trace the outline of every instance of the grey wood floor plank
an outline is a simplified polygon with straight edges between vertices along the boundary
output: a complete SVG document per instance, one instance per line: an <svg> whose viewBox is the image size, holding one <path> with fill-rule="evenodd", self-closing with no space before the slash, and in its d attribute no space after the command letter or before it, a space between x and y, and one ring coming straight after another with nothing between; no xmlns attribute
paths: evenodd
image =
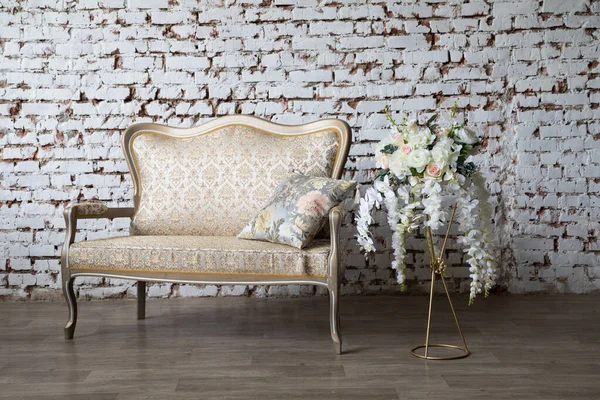
<svg viewBox="0 0 600 400"><path fill-rule="evenodd" d="M7 384L14 384L27 383L33 381L37 383L60 383L81 382L90 374L91 370L29 370L24 375L23 371L5 368L0 371L0 385Z"/></svg>
<svg viewBox="0 0 600 400"><path fill-rule="evenodd" d="M498 365L497 363L489 364L477 364L477 368L474 368L474 363L462 363L451 366L440 363L436 365L432 363L427 363L427 365L417 365L413 363L406 363L394 365L359 365L353 364L344 366L345 376L360 379L367 376L391 377L406 376L417 378L420 376L442 376L443 373L450 371L454 374L468 374L472 376L486 376L491 373L507 375L516 375L531 374L538 370L528 365L518 366L514 366Z"/></svg>
<svg viewBox="0 0 600 400"><path fill-rule="evenodd" d="M386 377L366 377L360 380L342 377L318 378L269 377L249 378L211 378L207 379L199 377L195 379L180 379L176 392L193 392L218 395L223 392L223 388L228 387L228 394L235 394L240 395L244 393L256 396L268 393L269 388L279 390L302 391L308 388L322 390L335 390L373 387L390 389L408 384L412 381L412 377L400 377L393 379ZM443 390L449 387L445 380L440 376L421 376L420 381L421 385L432 389Z"/></svg>
<svg viewBox="0 0 600 400"><path fill-rule="evenodd" d="M10 393L6 396L2 393L0 393L0 399L5 400L16 400L14 399L23 400L114 400L118 398L119 393L93 393L71 394L45 395L44 394L30 395L15 397L15 395Z"/></svg>
<svg viewBox="0 0 600 400"><path fill-rule="evenodd" d="M257 368L248 368L248 366L221 366L196 364L193 368L178 366L167 370L160 368L132 369L95 369L85 380L86 383L108 380L114 381L146 378L150 379L154 376L160 376L163 378L171 378L179 380L189 380L215 378L255 378L274 377L307 378L326 378L345 377L344 369L340 366L276 366Z"/></svg>
<svg viewBox="0 0 600 400"><path fill-rule="evenodd" d="M109 393L153 393L159 391L174 392L177 385L177 380L173 379L163 379L157 376L151 378L122 380L117 382L101 381L70 383L22 383L6 385L3 395L9 398L18 399L22 396L61 395L61 394L78 395L92 394L97 395Z"/></svg>
<svg viewBox="0 0 600 400"><path fill-rule="evenodd" d="M593 374L580 375L578 374L570 374L566 376L558 374L535 374L516 376L512 375L488 374L485 380L484 386L487 391L497 391L508 390L513 393L523 395L527 394L532 398L543 398L547 395L561 395L568 399L570 395L588 396L591 399L596 399L600 397L600 389L597 375ZM451 388L460 388L473 389L475 385L479 386L481 383L464 374L443 374L442 376Z"/></svg>
<svg viewBox="0 0 600 400"><path fill-rule="evenodd" d="M434 391L426 389L405 390L401 389L397 389L398 397L403 400L469 400L473 399L498 400L594 400L598 398L587 394L583 394L559 392L538 391L536 388L530 388L526 391L512 391L510 387L506 387L501 390L480 388L481 389L461 388L451 388L441 391Z"/></svg>
<svg viewBox="0 0 600 400"><path fill-rule="evenodd" d="M194 392L188 392L140 394L120 394L116 400L191 400L246 400L250 399L271 400L304 400L308 399L323 400L393 400L398 399L396 390L392 388L384 388L362 387L364 388L338 389L315 389L307 388L300 390L293 390L270 388L257 389L249 393L238 392L226 394L227 393L204 393L200 391Z"/></svg>

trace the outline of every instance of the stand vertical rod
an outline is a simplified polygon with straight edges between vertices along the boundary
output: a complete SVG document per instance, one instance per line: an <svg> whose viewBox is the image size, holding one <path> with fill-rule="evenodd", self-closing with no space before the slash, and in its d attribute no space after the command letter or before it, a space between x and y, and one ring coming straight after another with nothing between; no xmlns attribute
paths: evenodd
<svg viewBox="0 0 600 400"><path fill-rule="evenodd" d="M425 357L427 358L428 354L429 340L430 331L430 327L432 312L432 306L434 289L435 277L435 272L432 270L431 284L430 291L429 307L426 333L425 350Z"/></svg>
<svg viewBox="0 0 600 400"><path fill-rule="evenodd" d="M430 226L426 227L426 240L428 244L428 249L430 253L430 259L432 264L434 263L437 257L435 251L434 245L433 242L433 238L431 230Z"/></svg>

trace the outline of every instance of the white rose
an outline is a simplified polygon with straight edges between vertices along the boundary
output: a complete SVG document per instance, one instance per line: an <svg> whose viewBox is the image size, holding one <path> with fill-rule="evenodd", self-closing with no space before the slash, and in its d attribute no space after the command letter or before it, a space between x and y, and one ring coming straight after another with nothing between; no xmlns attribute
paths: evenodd
<svg viewBox="0 0 600 400"><path fill-rule="evenodd" d="M408 135L408 143L412 145L415 148L422 148L427 146L435 140L435 136L431 133L429 129L420 129L416 134Z"/></svg>
<svg viewBox="0 0 600 400"><path fill-rule="evenodd" d="M479 139L476 133L472 130L468 128L464 127L464 128L456 132L454 138L456 142L467 144L475 144L479 142Z"/></svg>
<svg viewBox="0 0 600 400"><path fill-rule="evenodd" d="M407 161L407 157L403 152L397 151L390 156L389 163L389 167L390 171L398 177L401 178L407 175L410 175L410 172Z"/></svg>
<svg viewBox="0 0 600 400"><path fill-rule="evenodd" d="M429 151L425 149L414 149L408 157L407 163L409 167L415 168L420 174L425 168L430 161L431 155Z"/></svg>
<svg viewBox="0 0 600 400"><path fill-rule="evenodd" d="M452 145L453 141L450 139L441 139L436 144L431 151L431 155L434 162L438 164L442 168L445 166L450 164L450 160L452 152Z"/></svg>

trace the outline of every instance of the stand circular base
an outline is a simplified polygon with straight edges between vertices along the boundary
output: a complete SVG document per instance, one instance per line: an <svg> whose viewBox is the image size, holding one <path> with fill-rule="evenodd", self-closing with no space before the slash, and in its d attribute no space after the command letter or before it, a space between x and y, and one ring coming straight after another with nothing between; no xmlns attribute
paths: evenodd
<svg viewBox="0 0 600 400"><path fill-rule="evenodd" d="M449 348L458 350L464 353L456 356L442 357L427 356L420 354L416 353L416 350L426 348L425 345L418 346L412 349L410 352L415 357L428 360L449 360L460 359L468 357L470 353L466 348L461 347L453 345L445 344L429 344L428 347L430 348L434 347L441 348Z"/></svg>

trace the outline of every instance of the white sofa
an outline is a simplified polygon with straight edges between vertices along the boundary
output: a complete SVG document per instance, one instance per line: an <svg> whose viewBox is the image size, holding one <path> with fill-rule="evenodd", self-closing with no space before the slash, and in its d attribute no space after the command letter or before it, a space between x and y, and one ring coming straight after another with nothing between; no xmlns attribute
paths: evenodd
<svg viewBox="0 0 600 400"><path fill-rule="evenodd" d="M304 125L286 126L249 116L236 115L219 118L195 128L180 129L149 123L132 125L123 135L122 145L134 183L134 208L109 208L98 202L73 203L65 209L67 231L62 253L62 282L69 309L69 319L65 328L65 337L72 340L77 320L77 307L73 284L77 277L98 276L138 280L138 318L145 318L145 282L154 281L198 284L259 285L306 284L327 286L330 296L330 326L336 352L341 355L342 345L339 323L339 289L344 267L340 264L339 230L343 215L341 206L330 210L328 229L304 249L266 242L241 240L235 237L271 196L276 187L291 169L309 175L340 178L347 158L351 137L349 126L340 120L323 120ZM74 242L78 220L91 218L131 218L130 236Z"/></svg>

